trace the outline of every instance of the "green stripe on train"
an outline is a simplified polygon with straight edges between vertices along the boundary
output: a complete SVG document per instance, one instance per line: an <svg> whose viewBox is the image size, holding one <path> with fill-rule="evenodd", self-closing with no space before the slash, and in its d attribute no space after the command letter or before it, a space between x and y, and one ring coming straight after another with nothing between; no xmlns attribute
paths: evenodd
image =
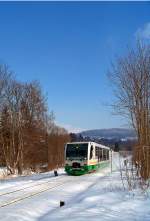
<svg viewBox="0 0 150 221"><path fill-rule="evenodd" d="M73 166L68 166L67 164L65 167L65 172L66 170L67 174L72 175L82 175L90 172L95 171L98 169L100 169L104 168L109 165L109 161L105 162L102 162L95 165L85 165L80 167L82 168L78 168L76 169L71 167Z"/></svg>

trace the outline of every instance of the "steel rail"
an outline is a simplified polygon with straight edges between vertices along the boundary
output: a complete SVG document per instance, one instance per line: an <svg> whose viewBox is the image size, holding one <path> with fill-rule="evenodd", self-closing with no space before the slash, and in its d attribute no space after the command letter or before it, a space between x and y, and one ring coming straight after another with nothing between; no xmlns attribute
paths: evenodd
<svg viewBox="0 0 150 221"><path fill-rule="evenodd" d="M46 189L41 189L41 190L28 195L23 197L16 198L10 201L6 202L2 204L0 204L0 208L2 208L8 206L12 204L14 204L25 199L30 198L34 196L42 193L49 190L58 188L59 187L63 185L68 182L68 180L60 184L56 185L52 187L44 188Z"/></svg>
<svg viewBox="0 0 150 221"><path fill-rule="evenodd" d="M56 180L59 179L59 180L63 177L58 177L55 179L44 182L36 184L33 184L29 186L29 185L25 187L17 189L17 190L7 192L3 193L0 194L0 198L2 196L11 194L17 192L27 189L29 189L29 188L38 186L43 185L47 183L51 183Z"/></svg>

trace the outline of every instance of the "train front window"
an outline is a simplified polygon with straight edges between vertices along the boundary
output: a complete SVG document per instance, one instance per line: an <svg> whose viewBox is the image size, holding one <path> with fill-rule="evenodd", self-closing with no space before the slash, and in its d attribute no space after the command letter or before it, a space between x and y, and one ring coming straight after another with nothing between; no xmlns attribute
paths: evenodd
<svg viewBox="0 0 150 221"><path fill-rule="evenodd" d="M66 158L82 158L86 159L85 158L87 159L88 145L88 143L85 143L81 144L67 144L66 154Z"/></svg>

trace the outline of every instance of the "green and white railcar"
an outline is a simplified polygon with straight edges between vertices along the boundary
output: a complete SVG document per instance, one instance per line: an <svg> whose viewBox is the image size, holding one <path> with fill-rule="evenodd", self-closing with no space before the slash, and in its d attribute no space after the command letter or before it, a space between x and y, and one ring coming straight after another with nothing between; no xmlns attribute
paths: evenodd
<svg viewBox="0 0 150 221"><path fill-rule="evenodd" d="M83 175L83 174L95 171L99 168L103 168L109 164L110 162L110 148L100 144L93 142L73 142L71 143L67 143L65 146L65 170L68 174L75 175Z"/></svg>

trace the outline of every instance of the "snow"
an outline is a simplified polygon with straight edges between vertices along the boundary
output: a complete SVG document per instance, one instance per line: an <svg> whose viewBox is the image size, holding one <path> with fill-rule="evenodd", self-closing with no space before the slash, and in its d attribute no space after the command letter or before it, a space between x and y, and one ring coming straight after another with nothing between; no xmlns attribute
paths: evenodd
<svg viewBox="0 0 150 221"><path fill-rule="evenodd" d="M7 174L7 170L6 167L0 167L0 178L2 178Z"/></svg>
<svg viewBox="0 0 150 221"><path fill-rule="evenodd" d="M124 191L120 177L117 160L115 160L112 174L109 168L104 169L97 172L81 176L70 176L66 175L63 169L58 170L59 177L54 177L53 171L41 174L23 177L18 177L8 180L1 180L0 185L0 220L3 221L73 221L84 221L88 220L97 221L134 221L132 220L141 221L150 221L150 198L146 195L142 194L140 190L131 191L125 190ZM7 206L1 207L5 203L40 191L47 188L48 190L33 196L11 204ZM65 205L60 208L60 201L64 201ZM1 194L14 191L15 190L16 192L4 195ZM16 191L21 188L23 190Z"/></svg>

